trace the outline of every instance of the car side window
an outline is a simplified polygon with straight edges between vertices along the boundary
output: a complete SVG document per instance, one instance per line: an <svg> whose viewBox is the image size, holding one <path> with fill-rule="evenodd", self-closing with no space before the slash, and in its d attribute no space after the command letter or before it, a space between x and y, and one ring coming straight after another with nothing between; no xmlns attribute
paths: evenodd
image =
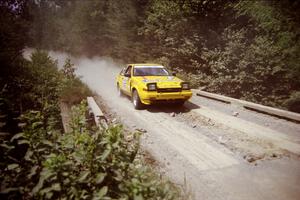
<svg viewBox="0 0 300 200"><path fill-rule="evenodd" d="M125 67L121 70L120 75L124 76L124 75L126 68L127 67Z"/></svg>
<svg viewBox="0 0 300 200"><path fill-rule="evenodd" d="M125 75L131 76L131 72L132 66L128 66L125 72Z"/></svg>

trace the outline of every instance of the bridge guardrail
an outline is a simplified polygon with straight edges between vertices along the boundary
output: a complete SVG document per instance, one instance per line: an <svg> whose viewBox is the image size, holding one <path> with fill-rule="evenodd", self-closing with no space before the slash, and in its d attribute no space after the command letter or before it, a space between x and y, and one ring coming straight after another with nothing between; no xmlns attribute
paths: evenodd
<svg viewBox="0 0 300 200"><path fill-rule="evenodd" d="M87 97L87 102L90 114L93 114L93 116L96 126L100 128L100 129L104 127L105 128L107 128L108 127L107 122L107 120L102 111L95 101L93 97Z"/></svg>
<svg viewBox="0 0 300 200"><path fill-rule="evenodd" d="M300 122L300 114L288 111L275 108L258 104L246 101L233 98L204 91L200 90L195 90L197 96L201 96L220 101L227 103L234 104L250 109L255 110L268 114L292 120L299 122Z"/></svg>

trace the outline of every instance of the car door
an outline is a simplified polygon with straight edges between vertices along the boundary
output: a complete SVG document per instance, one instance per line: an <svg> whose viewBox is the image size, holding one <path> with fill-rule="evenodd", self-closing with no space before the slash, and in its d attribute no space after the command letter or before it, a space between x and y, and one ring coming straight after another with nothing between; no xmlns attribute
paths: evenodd
<svg viewBox="0 0 300 200"><path fill-rule="evenodd" d="M117 78L117 81L119 86L121 90L124 90L123 87L124 74L127 68L128 67L124 67L119 74Z"/></svg>
<svg viewBox="0 0 300 200"><path fill-rule="evenodd" d="M130 95L131 91L130 92L130 88L131 90L130 85L132 73L132 67L130 64L125 71L124 76L122 83L122 90L129 95Z"/></svg>

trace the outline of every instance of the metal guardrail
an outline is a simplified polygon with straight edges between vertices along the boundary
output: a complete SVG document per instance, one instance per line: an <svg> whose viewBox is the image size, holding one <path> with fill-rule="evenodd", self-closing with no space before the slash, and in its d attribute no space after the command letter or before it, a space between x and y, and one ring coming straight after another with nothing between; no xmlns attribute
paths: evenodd
<svg viewBox="0 0 300 200"><path fill-rule="evenodd" d="M107 128L108 127L107 120L104 115L102 111L95 101L93 97L87 97L87 102L89 110L89 114L92 114L95 122L96 126L100 128L100 129L104 127L105 128Z"/></svg>
<svg viewBox="0 0 300 200"><path fill-rule="evenodd" d="M203 91L199 90L197 90L195 91L197 96L201 96L220 101L227 103L234 104L250 109L262 112L268 114L292 120L299 122L300 122L300 114L275 108L258 104L246 101L220 95Z"/></svg>

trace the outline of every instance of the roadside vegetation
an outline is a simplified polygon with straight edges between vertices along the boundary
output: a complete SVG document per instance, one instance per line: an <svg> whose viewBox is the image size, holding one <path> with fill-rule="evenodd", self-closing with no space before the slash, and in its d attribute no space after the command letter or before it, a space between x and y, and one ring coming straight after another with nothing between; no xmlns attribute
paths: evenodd
<svg viewBox="0 0 300 200"><path fill-rule="evenodd" d="M174 0L170 1L158 0L129 0L117 1L113 0L103 1L96 0L82 1L65 1L45 0L38 3L27 3L33 16L29 34L32 46L69 52L75 54L106 56L132 63L137 62L160 62L190 80L193 86L203 88L207 91L213 92L294 111L300 112L299 92L300 88L300 36L299 1L293 0L283 0L279 1L259 0L248 1L240 0L229 1L201 0Z"/></svg>
<svg viewBox="0 0 300 200"><path fill-rule="evenodd" d="M62 69L61 72L63 74L62 83L62 90L60 100L61 101L66 104L70 106L78 104L84 99L88 96L92 96L93 92L89 89L87 85L83 84L79 77L75 76L75 71L74 64L72 64L70 59L67 59L64 64Z"/></svg>
<svg viewBox="0 0 300 200"><path fill-rule="evenodd" d="M149 168L138 154L139 148L139 133L125 135L121 125L116 125L102 131L90 127L86 118L87 108L86 102L81 100L92 93L74 74L73 64L67 59L62 71L58 71L57 63L50 58L46 52L36 51L31 56L31 60L22 60L23 73L14 78L19 84L20 91L16 97L10 100L10 95L16 95L10 88L12 83L7 83L1 95L1 125L0 148L1 163L0 167L1 193L1 199L138 199L179 199L179 192L170 182L162 180L154 171ZM79 104L72 107L71 131L66 133L62 132L59 103L62 99L70 105ZM20 113L12 118L3 108L12 108L11 112ZM8 124L9 120L13 120L15 124ZM14 131L9 130L14 127Z"/></svg>
<svg viewBox="0 0 300 200"><path fill-rule="evenodd" d="M58 70L57 63L44 51L38 50L32 53L30 60L23 59L22 52L28 40L28 24L31 19L28 13L28 1L8 1L0 1L0 28L1 34L0 41L1 45L0 58L1 63L0 76L0 199L133 199L137 200L148 199L179 199L179 192L174 186L160 177L145 164L139 153L139 141L137 133L130 134L124 133L122 126L116 125L101 131L91 127L87 122L86 115L86 102L81 100L92 93L74 74L74 68L70 60L66 60L62 70ZM72 108L71 131L63 133L59 104L62 100L69 105L76 105Z"/></svg>

